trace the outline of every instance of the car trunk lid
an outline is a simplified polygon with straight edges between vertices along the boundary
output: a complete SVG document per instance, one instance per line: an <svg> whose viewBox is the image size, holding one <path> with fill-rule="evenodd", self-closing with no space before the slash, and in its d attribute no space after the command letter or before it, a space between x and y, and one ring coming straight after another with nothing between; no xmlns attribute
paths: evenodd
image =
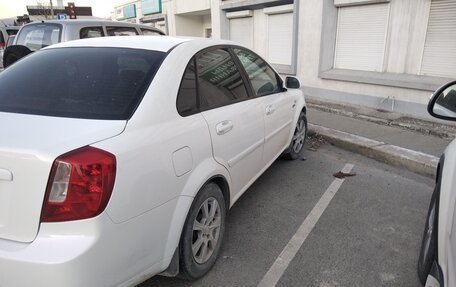
<svg viewBox="0 0 456 287"><path fill-rule="evenodd" d="M22 242L32 242L38 233L43 202L53 161L62 154L72 150L104 140L122 133L126 124L126 120L96 120L52 117L7 113L0 113L0 169L0 238L10 240Z"/></svg>

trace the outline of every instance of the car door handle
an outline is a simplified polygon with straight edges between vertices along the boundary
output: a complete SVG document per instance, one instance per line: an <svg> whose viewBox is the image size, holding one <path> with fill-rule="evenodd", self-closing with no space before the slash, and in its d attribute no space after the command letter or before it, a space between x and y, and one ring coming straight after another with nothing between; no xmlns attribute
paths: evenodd
<svg viewBox="0 0 456 287"><path fill-rule="evenodd" d="M266 108L266 115L272 115L270 114L274 113L275 109L272 105L268 105Z"/></svg>
<svg viewBox="0 0 456 287"><path fill-rule="evenodd" d="M4 169L0 169L0 181L12 181L13 179L13 173L12 175L11 171Z"/></svg>
<svg viewBox="0 0 456 287"><path fill-rule="evenodd" d="M222 135L225 134L233 129L233 122L229 120L226 120L221 122L216 125L216 132L218 135Z"/></svg>

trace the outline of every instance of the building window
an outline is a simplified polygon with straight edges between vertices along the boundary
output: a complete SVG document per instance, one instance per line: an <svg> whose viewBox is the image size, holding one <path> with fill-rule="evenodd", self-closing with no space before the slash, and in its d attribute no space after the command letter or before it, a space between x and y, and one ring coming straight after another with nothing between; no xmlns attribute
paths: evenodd
<svg viewBox="0 0 456 287"><path fill-rule="evenodd" d="M252 49L254 45L254 29L253 10L242 10L244 11L230 12L226 13L226 16L229 21L229 39L238 43L240 43Z"/></svg>
<svg viewBox="0 0 456 287"><path fill-rule="evenodd" d="M268 59L271 63L278 64L287 65L291 65L292 56L293 34L293 13L284 13L282 14L278 14L268 15Z"/></svg>
<svg viewBox="0 0 456 287"><path fill-rule="evenodd" d="M388 24L389 8L389 3L377 4L357 6L342 7L338 8L338 14L336 44L334 60L334 67L340 69L345 69L382 72L385 52L385 43Z"/></svg>
<svg viewBox="0 0 456 287"><path fill-rule="evenodd" d="M212 38L212 28L206 28L205 31L205 38Z"/></svg>
<svg viewBox="0 0 456 287"><path fill-rule="evenodd" d="M432 0L425 43L421 69L421 74L424 75L445 77L452 78L456 78L456 1L452 0Z"/></svg>

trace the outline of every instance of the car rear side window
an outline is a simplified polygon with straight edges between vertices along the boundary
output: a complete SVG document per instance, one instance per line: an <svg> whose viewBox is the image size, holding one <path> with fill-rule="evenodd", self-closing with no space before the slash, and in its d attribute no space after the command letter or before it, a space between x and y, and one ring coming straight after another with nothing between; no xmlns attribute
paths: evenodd
<svg viewBox="0 0 456 287"><path fill-rule="evenodd" d="M129 36L138 35L136 28L132 27L116 27L112 26L110 27L106 27L108 37L109 36Z"/></svg>
<svg viewBox="0 0 456 287"><path fill-rule="evenodd" d="M33 54L16 63L0 74L0 111L7 112L78 118L124 120L130 118L139 104L156 72L160 66L166 54L162 52L155 51L121 48L77 47L43 50Z"/></svg>
<svg viewBox="0 0 456 287"><path fill-rule="evenodd" d="M103 28L101 27L85 27L80 30L80 39L89 38L103 37L104 35Z"/></svg>
<svg viewBox="0 0 456 287"><path fill-rule="evenodd" d="M42 24L24 26L18 36L17 45L23 45L29 48L30 50L35 51L53 44L59 43L61 35L61 25L55 24L44 23Z"/></svg>
<svg viewBox="0 0 456 287"><path fill-rule="evenodd" d="M214 108L230 104L247 99L248 95L247 90L242 77L236 65L229 52L223 49L219 49L215 50L211 50L198 55L196 59L198 78L198 93L201 101L200 105L202 110Z"/></svg>
<svg viewBox="0 0 456 287"><path fill-rule="evenodd" d="M198 101L197 95L196 84L195 59L193 58L188 64L181 82L177 98L177 110L181 116L186 116L194 114L198 112L198 105L197 101Z"/></svg>
<svg viewBox="0 0 456 287"><path fill-rule="evenodd" d="M141 29L143 35L152 35L156 36L157 35L162 35L158 32L153 30L147 29Z"/></svg>
<svg viewBox="0 0 456 287"><path fill-rule="evenodd" d="M245 69L251 82L253 89L257 96L262 96L280 92L282 91L282 83L279 76L275 73L273 69L269 67L267 63L260 57L254 53L248 50L239 48L235 48L234 51L236 55Z"/></svg>

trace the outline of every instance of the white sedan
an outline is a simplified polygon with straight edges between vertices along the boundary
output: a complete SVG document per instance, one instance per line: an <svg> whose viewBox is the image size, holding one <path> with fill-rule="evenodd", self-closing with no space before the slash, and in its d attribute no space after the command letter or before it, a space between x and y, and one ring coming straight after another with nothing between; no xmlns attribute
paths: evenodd
<svg viewBox="0 0 456 287"><path fill-rule="evenodd" d="M74 41L55 45L23 58L0 74L0 286L129 286L139 283L156 274L177 275L190 279L201 277L214 265L223 239L227 211L259 176L281 155L289 159L301 157L307 126L305 101L296 78L288 76L284 82L271 66L255 53L232 42L164 37L109 37Z"/></svg>

